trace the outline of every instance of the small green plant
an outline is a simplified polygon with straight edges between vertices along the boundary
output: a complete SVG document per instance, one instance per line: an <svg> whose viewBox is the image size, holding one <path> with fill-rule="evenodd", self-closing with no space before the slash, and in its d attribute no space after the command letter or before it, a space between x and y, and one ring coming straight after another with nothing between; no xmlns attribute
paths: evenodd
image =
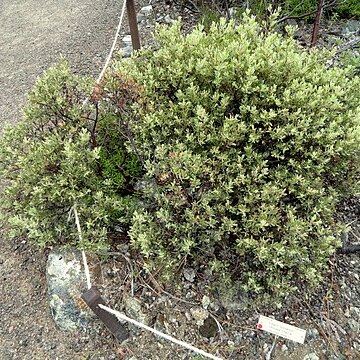
<svg viewBox="0 0 360 360"><path fill-rule="evenodd" d="M253 17L245 15L240 25L222 21L206 31L200 26L187 36L182 35L179 23L169 29L160 28L156 38L158 51L146 50L130 62L118 62L114 68L123 69L143 88L144 104L135 104L140 118L131 124L136 147L144 161L148 181L142 192L144 208L135 212L130 233L132 243L149 259L149 266L160 264L167 275L172 277L184 261L199 265L207 265L226 286L235 284L250 293L261 294L263 299L282 297L304 286L312 287L318 283L329 258L339 245L341 226L334 221L335 205L341 196L355 190L359 173L359 91L359 77L353 77L348 69L326 68L327 53L315 50L309 53L298 46L291 33L286 37L271 32L265 33Z"/></svg>
<svg viewBox="0 0 360 360"><path fill-rule="evenodd" d="M134 84L118 77L114 73L111 80L105 80L94 88L93 81L72 75L66 62L62 61L38 80L34 89L29 95L28 103L24 111L24 119L17 124L7 127L0 142L0 174L5 186L5 191L1 203L4 218L7 222L10 236L25 234L37 244L43 247L55 243L75 243L80 247L100 249L106 246L107 228L112 225L126 222L130 215L133 201L130 196L134 178L141 173L140 167L134 156L125 149L126 137L123 133L123 125L128 105L137 96ZM74 220L68 218L74 204L79 214L83 233L83 243L79 244ZM110 94L113 81L118 81L120 88Z"/></svg>

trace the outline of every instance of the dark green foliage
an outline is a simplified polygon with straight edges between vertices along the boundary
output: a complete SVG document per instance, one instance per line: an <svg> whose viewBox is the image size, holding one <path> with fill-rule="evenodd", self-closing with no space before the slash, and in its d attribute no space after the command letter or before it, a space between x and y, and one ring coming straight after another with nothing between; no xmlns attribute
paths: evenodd
<svg viewBox="0 0 360 360"><path fill-rule="evenodd" d="M327 13L336 13L343 17L360 17L360 2L357 0L345 0L343 1L339 1L331 6L325 9ZM290 12L290 11L295 10L293 13L295 15L299 15L311 12L316 10L319 2L318 0L306 0L303 2L299 0L287 0L281 5L283 9L285 9ZM333 0L325 0L324 3L325 6L333 3Z"/></svg>
<svg viewBox="0 0 360 360"><path fill-rule="evenodd" d="M111 225L126 222L131 214L133 200L127 195L131 193L134 178L140 174L140 168L133 155L128 153L125 147L126 137L123 133L123 120L127 115L126 110L135 97L136 90L128 88L122 95L122 107L118 107L116 96L104 98L107 87L111 87L111 81L104 81L94 89L92 81L71 75L66 63L62 62L51 69L36 83L34 90L30 93L23 120L7 128L0 143L0 174L5 186L5 192L1 204L4 217L8 225L10 235L25 234L38 245L45 246L52 243L76 243L80 247L100 248L106 246L107 228ZM83 243L79 244L77 240L78 236L73 217L68 220L71 208L75 205L78 211L83 232ZM112 110L117 105L117 111Z"/></svg>
<svg viewBox="0 0 360 360"><path fill-rule="evenodd" d="M339 6L336 7L336 11L340 16L349 18L352 17L360 18L360 2L357 0L344 0L346 1L339 2Z"/></svg>
<svg viewBox="0 0 360 360"><path fill-rule="evenodd" d="M233 6L241 11L247 8L249 9L261 19L262 19L267 15L268 9L281 8L282 13L283 15L291 13L292 16L298 16L316 11L318 6L319 0L279 0L275 1L271 0L249 0L245 2L241 1L233 1L228 3L228 7ZM349 18L353 17L358 18L360 17L360 2L357 0L339 0L335 3L334 0L325 0L324 3L325 7L323 12L327 15L337 14L338 15L345 18ZM223 14L226 12L226 7L224 1L217 1L210 3L204 3L208 6L203 6L204 12L203 16L206 17L209 13L206 9L211 8L213 12L221 10ZM309 17L313 19L315 15L314 14ZM209 16L214 18L214 15Z"/></svg>
<svg viewBox="0 0 360 360"><path fill-rule="evenodd" d="M135 212L130 234L133 244L149 258L150 264L159 263L171 274L185 260L197 264L207 264L219 278L239 284L246 290L267 296L283 296L305 284L314 285L320 280L322 270L339 244L340 225L334 222L334 209L339 196L354 190L359 174L359 91L359 78L350 78L347 69L326 69L326 53L303 51L291 37L283 38L277 33L263 34L254 18L245 16L240 26L222 21L205 32L200 27L187 36L182 36L179 24L169 29L162 28L157 35L157 52L145 51L131 62L119 62L114 68L124 68L144 89L143 95L147 101L137 106L140 119L132 124L136 147L144 160L147 176L151 179L143 189L144 209Z"/></svg>

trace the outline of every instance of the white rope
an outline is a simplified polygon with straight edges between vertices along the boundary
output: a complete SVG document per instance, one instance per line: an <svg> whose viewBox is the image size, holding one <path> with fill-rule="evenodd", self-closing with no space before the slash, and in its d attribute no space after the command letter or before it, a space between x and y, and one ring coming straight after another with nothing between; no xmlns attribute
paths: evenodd
<svg viewBox="0 0 360 360"><path fill-rule="evenodd" d="M175 338L152 328L135 320L130 318L123 314L106 306L99 304L98 306L102 309L116 316L120 320L124 320L133 324L141 328L149 331L156 335L166 339L174 343L190 350L210 359L217 360L222 360L222 358L213 355L195 347L183 341L178 340Z"/></svg>
<svg viewBox="0 0 360 360"><path fill-rule="evenodd" d="M121 28L125 12L126 4L126 0L123 0L123 5L120 17L119 22L114 40L108 56L101 72L96 81L98 83L101 81L108 67L115 49L117 41ZM82 256L87 283L88 289L92 288L91 287L90 274L85 253L86 252L82 251ZM82 234L78 215L75 204L72 209L74 211L76 224L77 226L79 237L80 242L82 242ZM86 105L89 99L85 99L82 105Z"/></svg>
<svg viewBox="0 0 360 360"><path fill-rule="evenodd" d="M82 256L84 267L87 282L87 286L89 290L91 287L90 273L89 270L85 253L86 252L82 251ZM75 216L75 220L77 227L80 244L82 241L82 233L80 224L78 214L76 207L76 205L74 205L73 208L72 207Z"/></svg>
<svg viewBox="0 0 360 360"><path fill-rule="evenodd" d="M99 83L102 79L110 62L114 51L116 46L117 41L120 31L122 24L123 19L125 11L126 4L126 0L123 0L123 5L121 14L115 37L110 51L106 61L102 70L97 80L97 83Z"/></svg>

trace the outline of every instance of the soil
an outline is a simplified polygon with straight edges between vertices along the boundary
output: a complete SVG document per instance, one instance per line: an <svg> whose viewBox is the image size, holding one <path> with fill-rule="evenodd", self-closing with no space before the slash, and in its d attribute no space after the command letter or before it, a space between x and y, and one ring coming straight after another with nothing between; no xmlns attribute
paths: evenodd
<svg viewBox="0 0 360 360"><path fill-rule="evenodd" d="M299 294L287 299L280 310L251 309L251 301L240 294L231 299L224 299L211 289L209 274L203 269L184 268L178 273L182 284L176 288L170 285L166 289L159 285L157 274L148 275L143 272L143 260L129 251L124 240L113 247L114 252L104 260L93 260L89 267L99 269L96 282L109 306L123 311L126 298L130 296L137 299L142 309L136 316L144 315L152 326L225 359L268 359L273 344L272 359L360 359L360 282L360 254L346 255L336 254L331 260L323 282L317 291L310 296ZM87 74L97 77L108 53L118 22L121 3L113 0L85 0L78 2L67 0L2 0L0 6L2 33L0 40L0 81L2 88L0 95L0 131L6 120L12 124L19 120L26 95L33 85L37 77L62 55L68 59L75 73ZM61 360L84 359L196 359L189 352L142 331L130 326L131 338L120 345L99 321L93 327L69 333L57 329L50 315L45 274L48 250L41 251L33 247L24 239L7 239L0 237L0 359L57 359ZM274 343L274 336L256 329L260 313L308 330L304 346L279 338ZM181 14L190 28L197 18L184 9L165 7L163 0L153 2L153 11L145 16L140 25L143 44L149 44L154 21L167 22ZM349 242L358 242L360 235L360 208L358 199L346 199L339 209L339 217L351 227ZM197 324L196 311L206 313L207 319L204 325ZM128 34L126 26L120 36ZM139 8L149 3L139 3Z"/></svg>

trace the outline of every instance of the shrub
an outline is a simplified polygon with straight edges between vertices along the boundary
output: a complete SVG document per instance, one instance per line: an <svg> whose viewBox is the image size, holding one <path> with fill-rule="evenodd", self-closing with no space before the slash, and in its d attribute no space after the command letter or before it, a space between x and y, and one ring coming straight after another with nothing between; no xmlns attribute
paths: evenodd
<svg viewBox="0 0 360 360"><path fill-rule="evenodd" d="M240 285L247 291L283 297L303 284L316 285L321 278L321 272L339 244L339 225L333 221L335 205L341 195L354 190L359 170L359 91L359 77L349 78L347 69L329 68L325 65L326 53L301 49L290 35L284 38L275 33L264 34L253 17L245 15L240 26L222 21L205 32L201 26L185 37L179 23L172 27L159 29L156 39L158 51L146 50L129 62L118 62L114 68L123 69L144 88L143 94L147 101L136 105L140 118L131 124L136 146L145 163L147 180L142 191L145 207L135 212L130 233L132 243L149 259L149 267L160 263L170 276L184 262L209 265L218 279Z"/></svg>
<svg viewBox="0 0 360 360"><path fill-rule="evenodd" d="M117 223L126 222L132 206L131 193L134 178L139 174L140 168L133 155L127 152L124 145L126 139L123 134L122 119L126 118L128 104L136 98L136 89L131 82L121 78L120 74L112 74L111 81L107 78L93 90L93 81L71 75L69 68L65 61L61 61L38 80L34 89L30 93L23 120L17 124L6 129L0 143L0 176L4 180L5 190L2 206L11 236L25 234L38 245L45 246L54 243L75 243L80 247L100 249L106 246L106 236L108 227ZM83 234L83 243L79 244L77 230L73 219L68 220L70 210L76 204L79 213ZM117 92L112 92L114 82L118 82Z"/></svg>

